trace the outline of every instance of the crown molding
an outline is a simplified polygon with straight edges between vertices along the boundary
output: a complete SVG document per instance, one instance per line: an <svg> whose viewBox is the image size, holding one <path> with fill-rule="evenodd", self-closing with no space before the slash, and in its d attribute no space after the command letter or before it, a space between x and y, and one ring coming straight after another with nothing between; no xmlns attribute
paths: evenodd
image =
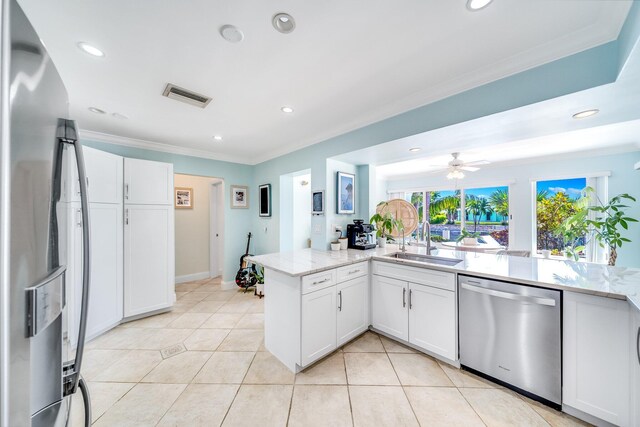
<svg viewBox="0 0 640 427"><path fill-rule="evenodd" d="M210 152L205 150L201 150L145 140L114 135L80 128L79 132L80 138L94 141L140 149L181 155L240 164L252 164L245 159L237 156L223 154Z"/></svg>

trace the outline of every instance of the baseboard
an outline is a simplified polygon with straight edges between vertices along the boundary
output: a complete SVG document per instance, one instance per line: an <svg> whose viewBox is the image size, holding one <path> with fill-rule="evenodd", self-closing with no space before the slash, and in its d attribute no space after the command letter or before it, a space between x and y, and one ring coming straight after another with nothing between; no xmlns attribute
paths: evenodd
<svg viewBox="0 0 640 427"><path fill-rule="evenodd" d="M235 282L236 281L222 281L221 284L221 288L224 290L228 290L235 289L237 286Z"/></svg>
<svg viewBox="0 0 640 427"><path fill-rule="evenodd" d="M176 284L188 282L198 280L206 279L210 277L210 271L207 271L203 272L196 273L180 276L176 276L175 278L175 282Z"/></svg>

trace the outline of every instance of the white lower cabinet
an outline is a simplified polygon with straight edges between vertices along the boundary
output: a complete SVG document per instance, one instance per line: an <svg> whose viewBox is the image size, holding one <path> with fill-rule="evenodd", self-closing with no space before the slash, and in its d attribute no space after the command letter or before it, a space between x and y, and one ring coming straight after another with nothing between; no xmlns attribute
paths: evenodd
<svg viewBox="0 0 640 427"><path fill-rule="evenodd" d="M374 275L372 281L372 310L371 323L374 328L389 335L408 342L408 329L409 329L407 309L407 303L408 283L400 280Z"/></svg>
<svg viewBox="0 0 640 427"><path fill-rule="evenodd" d="M301 344L301 365L306 366L325 355L333 351L337 348L336 334L336 314L337 310L336 297L336 288L333 286L303 295L301 307L302 327L301 333L302 337Z"/></svg>
<svg viewBox="0 0 640 427"><path fill-rule="evenodd" d="M174 206L160 205L138 205L126 204L125 208L124 231L124 316L128 317L169 307L173 304L174 295Z"/></svg>
<svg viewBox="0 0 640 427"><path fill-rule="evenodd" d="M631 401L631 420L630 425L636 426L640 426L640 310L635 309L632 317L631 318L631 342L632 342L630 358L631 362L631 378L632 384Z"/></svg>
<svg viewBox="0 0 640 427"><path fill-rule="evenodd" d="M571 414L571 408L621 427L631 425L629 421L630 408L630 379L629 305L627 301L569 292L564 292L563 337L563 409Z"/></svg>
<svg viewBox="0 0 640 427"><path fill-rule="evenodd" d="M409 283L409 342L417 346L452 360L457 359L456 354L456 301L454 292L417 284Z"/></svg>
<svg viewBox="0 0 640 427"><path fill-rule="evenodd" d="M339 347L367 330L369 326L369 289L368 276L363 276L358 278L346 281L337 285L338 312L337 317L337 346Z"/></svg>

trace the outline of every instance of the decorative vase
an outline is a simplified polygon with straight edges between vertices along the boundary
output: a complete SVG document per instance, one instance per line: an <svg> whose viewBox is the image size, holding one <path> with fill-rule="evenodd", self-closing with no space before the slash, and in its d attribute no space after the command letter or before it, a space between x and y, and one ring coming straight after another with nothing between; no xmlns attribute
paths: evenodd
<svg viewBox="0 0 640 427"><path fill-rule="evenodd" d="M544 249L540 251L543 258L550 258L551 252L550 250Z"/></svg>
<svg viewBox="0 0 640 427"><path fill-rule="evenodd" d="M378 246L381 248L385 248L386 246L386 237L378 237Z"/></svg>
<svg viewBox="0 0 640 427"><path fill-rule="evenodd" d="M341 246L339 242L332 242L331 245L331 250L334 251L339 251Z"/></svg>
<svg viewBox="0 0 640 427"><path fill-rule="evenodd" d="M467 237L463 238L463 245L468 246L477 246L478 243L477 238L470 237Z"/></svg>
<svg viewBox="0 0 640 427"><path fill-rule="evenodd" d="M342 237L338 239L338 240L340 244L340 248L341 250L345 250L348 249L348 240L346 237Z"/></svg>

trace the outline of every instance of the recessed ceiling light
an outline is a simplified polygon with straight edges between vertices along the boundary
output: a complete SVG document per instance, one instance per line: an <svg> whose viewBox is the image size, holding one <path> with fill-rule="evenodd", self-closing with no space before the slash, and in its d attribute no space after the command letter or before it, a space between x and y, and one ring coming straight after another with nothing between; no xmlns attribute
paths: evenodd
<svg viewBox="0 0 640 427"><path fill-rule="evenodd" d="M80 49L86 53L97 57L104 57L105 55L103 51L92 45L85 42L80 42L77 44Z"/></svg>
<svg viewBox="0 0 640 427"><path fill-rule="evenodd" d="M213 139L217 141L222 141L223 139L223 137L219 135L215 135L214 137L213 135Z"/></svg>
<svg viewBox="0 0 640 427"><path fill-rule="evenodd" d="M106 114L106 111L100 109L95 107L90 107L87 109L92 112L98 114Z"/></svg>
<svg viewBox="0 0 640 427"><path fill-rule="evenodd" d="M282 108L281 106L281 111L285 113L293 113L294 111L295 110L291 107L287 106L283 106Z"/></svg>
<svg viewBox="0 0 640 427"><path fill-rule="evenodd" d="M232 43L237 43L243 40L244 36L243 32L235 26L231 25L225 25L220 28L220 33L223 38L228 41Z"/></svg>
<svg viewBox="0 0 640 427"><path fill-rule="evenodd" d="M112 115L114 118L123 119L128 119L128 117L122 114L115 112L116 113L112 113Z"/></svg>
<svg viewBox="0 0 640 427"><path fill-rule="evenodd" d="M412 152L417 152L421 151L421 148L417 147L413 147L415 148L410 148L409 151Z"/></svg>
<svg viewBox="0 0 640 427"><path fill-rule="evenodd" d="M285 34L291 33L295 28L296 24L292 16L286 13L278 13L273 16L272 23L275 29L279 32Z"/></svg>
<svg viewBox="0 0 640 427"><path fill-rule="evenodd" d="M468 0L467 3L467 8L471 11L477 11L482 9L488 6L493 0Z"/></svg>
<svg viewBox="0 0 640 427"><path fill-rule="evenodd" d="M576 113L571 116L575 119L580 119L589 117L599 113L599 109L589 109L591 110L587 110Z"/></svg>

